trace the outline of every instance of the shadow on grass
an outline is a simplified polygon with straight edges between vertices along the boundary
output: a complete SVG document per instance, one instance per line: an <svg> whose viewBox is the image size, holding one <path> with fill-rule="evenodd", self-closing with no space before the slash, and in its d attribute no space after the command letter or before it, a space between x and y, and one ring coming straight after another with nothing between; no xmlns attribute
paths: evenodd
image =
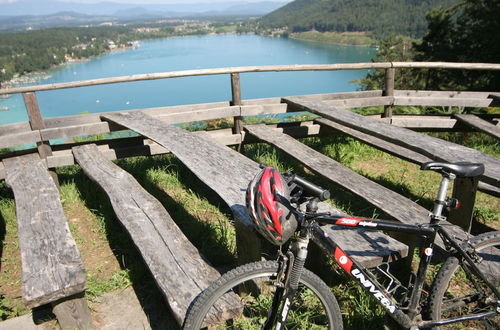
<svg viewBox="0 0 500 330"><path fill-rule="evenodd" d="M192 173L189 169L174 156L169 155L165 156L144 158L137 160L132 164L123 161L119 163L122 168L134 176L139 183L153 196L162 203L172 218L192 244L196 246L204 257L215 267L231 265L235 263L235 259L233 254L221 240L225 239L216 232L217 223L212 223L206 222L196 216L196 210L190 208L190 203L182 205L178 202L156 183L145 173L147 169L155 169L168 167L169 171L175 172L183 186L181 189L189 192L193 192L196 196L200 196L216 207L231 220L232 217L231 212L223 200L218 195L195 176Z"/></svg>
<svg viewBox="0 0 500 330"><path fill-rule="evenodd" d="M3 251L4 241L6 234L6 223L1 212L0 213L0 272L2 269L2 261ZM1 295L0 298L1 300Z"/></svg>
<svg viewBox="0 0 500 330"><path fill-rule="evenodd" d="M0 214L0 270L2 270L2 259L4 247L4 242L6 235L7 223L1 211ZM1 182L0 183L0 198L3 199L14 199L13 192L7 186L5 182L5 181Z"/></svg>

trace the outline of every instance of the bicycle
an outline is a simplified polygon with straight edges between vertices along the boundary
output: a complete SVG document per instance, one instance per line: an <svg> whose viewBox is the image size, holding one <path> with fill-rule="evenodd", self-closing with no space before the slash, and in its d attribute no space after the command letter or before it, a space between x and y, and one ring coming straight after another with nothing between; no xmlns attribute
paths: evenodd
<svg viewBox="0 0 500 330"><path fill-rule="evenodd" d="M298 221L287 250L283 252L279 240L274 242L280 245L277 260L256 262L237 267L222 276L196 298L188 312L184 324L184 329L217 328L253 329L283 329L300 328L323 329L342 329L342 316L336 299L326 284L316 275L304 268L309 243L311 239L347 273L385 308L387 312L401 327L414 329L440 327L461 322L467 327L481 326L485 322L493 328L499 328L500 312L500 231L486 233L462 240L453 237L442 222L446 219L442 214L445 207L458 207L458 201L445 196L450 183L457 177L476 177L484 172L484 164L428 162L422 165L421 170L432 170L440 173L442 177L433 211L429 214L430 222L412 225L393 222L318 213L318 202L329 198L330 192L296 175L285 173L280 175L290 188L290 195L285 199L279 196L279 200ZM389 264L385 263L377 267L368 269L359 264L340 248L319 226L324 224L341 226L347 229L364 228L383 231L408 233L423 238L419 243L420 259L416 274L412 274L406 286L390 273ZM422 292L433 254L435 237L440 236L446 247L446 258L433 281L428 296ZM234 310L217 311L217 301L231 293L239 293L242 305ZM272 192L276 195L276 186L272 186ZM306 211L301 208L305 203Z"/></svg>

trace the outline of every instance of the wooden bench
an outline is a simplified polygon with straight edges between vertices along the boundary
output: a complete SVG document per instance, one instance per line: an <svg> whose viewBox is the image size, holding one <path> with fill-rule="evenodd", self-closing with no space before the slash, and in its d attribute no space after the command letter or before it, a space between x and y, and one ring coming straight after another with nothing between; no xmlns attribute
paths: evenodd
<svg viewBox="0 0 500 330"><path fill-rule="evenodd" d="M376 147L417 163L421 163L429 160L450 162L469 161L484 163L486 168L485 173L479 178L482 182L478 182L478 178L458 178L455 182L453 196L462 201L462 208L450 212L450 221L468 231L470 230L476 191L478 185L484 191L496 196L500 195L500 160L473 149L409 130L353 113L353 112L333 107L325 103L295 97L284 100L295 108L302 108L327 118L318 120L317 122L333 128L355 137Z"/></svg>
<svg viewBox="0 0 500 330"><path fill-rule="evenodd" d="M496 187L500 187L500 159L485 154L479 151L436 138L382 122L345 110L331 106L322 102L311 101L295 97L285 98L284 101L296 107L301 107L311 112L346 126L357 129L367 134L404 147L419 153L434 160L451 162L466 161L471 161L484 163L486 168L484 173L479 179Z"/></svg>
<svg viewBox="0 0 500 330"><path fill-rule="evenodd" d="M141 254L145 262L166 299L177 322L182 325L189 306L196 296L220 276L216 270L204 261L199 252L183 234L160 202L143 189L137 181L128 173L107 159L98 150L96 144L91 144L72 148L74 157L87 176L99 185L108 195L116 215L128 232ZM228 295L224 304L218 306L220 312L225 314L240 310L242 306L235 296Z"/></svg>
<svg viewBox="0 0 500 330"><path fill-rule="evenodd" d="M412 201L383 186L380 185L353 171L325 155L303 144L291 137L265 125L252 125L244 127L246 131L263 141L267 142L278 148L323 177L362 198L372 205L378 208L399 221L407 224L426 223L429 219L429 211ZM456 236L465 236L465 234L459 227L450 225L448 228ZM438 238L437 244L444 249L442 241Z"/></svg>
<svg viewBox="0 0 500 330"><path fill-rule="evenodd" d="M325 118L318 118L313 121L321 126L321 130L329 129L334 131L334 132L348 135L373 147L410 162L421 165L423 163L434 160L422 154L399 145L365 133ZM498 197L500 197L500 188L487 184L483 182L479 182L478 187L479 190L491 195Z"/></svg>
<svg viewBox="0 0 500 330"><path fill-rule="evenodd" d="M253 233L253 226L246 210L245 203L245 191L249 182L259 170L258 164L232 149L219 145L208 138L205 132L192 133L177 127L166 125L145 114L120 113L103 116L104 119L133 130L151 139L168 149L177 157L203 182L225 201L238 221L236 223L237 230L238 252L242 262L246 262L250 259L260 259L260 252L252 251L259 241ZM366 230L352 231L342 231L341 235L338 230L324 227L324 230L330 234L341 248L351 253L356 260L369 267L375 266L384 261L389 261L406 256L408 248L403 244L381 233L371 232ZM340 212L327 203L321 203L321 210L329 210L337 214Z"/></svg>
<svg viewBox="0 0 500 330"><path fill-rule="evenodd" d="M63 211L58 190L46 168L37 154L32 154L3 160L6 174L6 183L12 188L15 198L17 223L22 266L22 284L23 300L27 307L32 308L51 303L54 311L62 328L67 329L77 328L84 329L93 327L91 317L83 295L86 285L86 276L83 264L75 242L71 235L68 224Z"/></svg>

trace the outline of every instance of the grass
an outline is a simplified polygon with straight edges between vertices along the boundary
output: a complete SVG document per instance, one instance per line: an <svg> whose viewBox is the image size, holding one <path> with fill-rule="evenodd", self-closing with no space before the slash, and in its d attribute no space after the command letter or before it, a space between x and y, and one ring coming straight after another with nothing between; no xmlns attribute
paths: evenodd
<svg viewBox="0 0 500 330"><path fill-rule="evenodd" d="M87 296L92 303L97 303L99 297L105 293L131 286L139 292L146 291L152 295L158 294L154 281L128 234L115 217L107 196L92 182L86 177L78 166L68 166L57 170L61 185L61 198L65 214L87 270ZM116 163L135 177L143 187L162 203L185 234L214 266L223 271L236 265L236 247L233 221L228 208L175 157L169 154L151 157L138 157L120 160ZM302 142L361 174L401 194L427 208L431 207L439 178L435 173L418 171L418 166L401 160L347 137L333 136L326 138L305 138ZM0 184L0 245L1 258L0 281L0 318L5 319L28 312L22 305L20 288L21 270L15 218L15 207L12 194L3 181ZM266 144L245 145L245 155L259 163L264 163L277 168L282 172L293 171L326 188L330 189L333 197L331 202L340 210L357 216L386 217L384 213L335 185L327 183L281 151ZM346 328L355 329L371 327L375 329L382 328L385 320L385 311L337 268L327 269L323 267L320 274L331 286L340 303ZM478 193L474 220L499 228L500 205L498 199ZM496 157L500 157L498 142L477 134L440 134L439 137L477 148ZM245 123L273 123L282 119L275 116L255 116L245 118ZM217 127L231 127L232 123L228 119L205 122L201 129L210 129ZM309 120L315 118L305 114L300 114L290 120ZM195 125L185 127L193 130L201 128Z"/></svg>

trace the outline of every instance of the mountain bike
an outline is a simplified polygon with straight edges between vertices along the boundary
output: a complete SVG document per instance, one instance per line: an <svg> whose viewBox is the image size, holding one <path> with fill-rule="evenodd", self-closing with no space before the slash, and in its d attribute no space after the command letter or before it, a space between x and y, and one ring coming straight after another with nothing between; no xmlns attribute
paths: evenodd
<svg viewBox="0 0 500 330"><path fill-rule="evenodd" d="M457 177L473 177L481 175L484 171L483 164L430 162L422 165L421 170L432 170L440 173L442 177L434 207L425 222L413 225L394 222L318 213L318 202L329 198L328 191L296 175L286 173L282 175L293 187L289 202L299 224L286 249L280 247L277 260L255 262L238 267L224 274L197 297L188 312L184 324L184 329L198 329L206 327L212 329L342 329L342 315L336 299L331 290L320 278L304 267L311 239L382 306L386 311L401 327L416 329L446 327L455 327L459 321L466 328L500 328L500 231L489 232L460 239L451 234L443 212L444 208L458 207L459 202L455 199L446 197L449 185ZM418 268L405 285L392 274L388 262L373 268L365 268L337 245L322 229L321 225L343 226L346 230L360 228L389 232L399 232L411 234L419 238L417 245L421 252ZM444 262L435 276L427 294L423 290L435 248L435 240L438 235L445 244ZM235 292L239 297L242 305L221 311L218 301Z"/></svg>

